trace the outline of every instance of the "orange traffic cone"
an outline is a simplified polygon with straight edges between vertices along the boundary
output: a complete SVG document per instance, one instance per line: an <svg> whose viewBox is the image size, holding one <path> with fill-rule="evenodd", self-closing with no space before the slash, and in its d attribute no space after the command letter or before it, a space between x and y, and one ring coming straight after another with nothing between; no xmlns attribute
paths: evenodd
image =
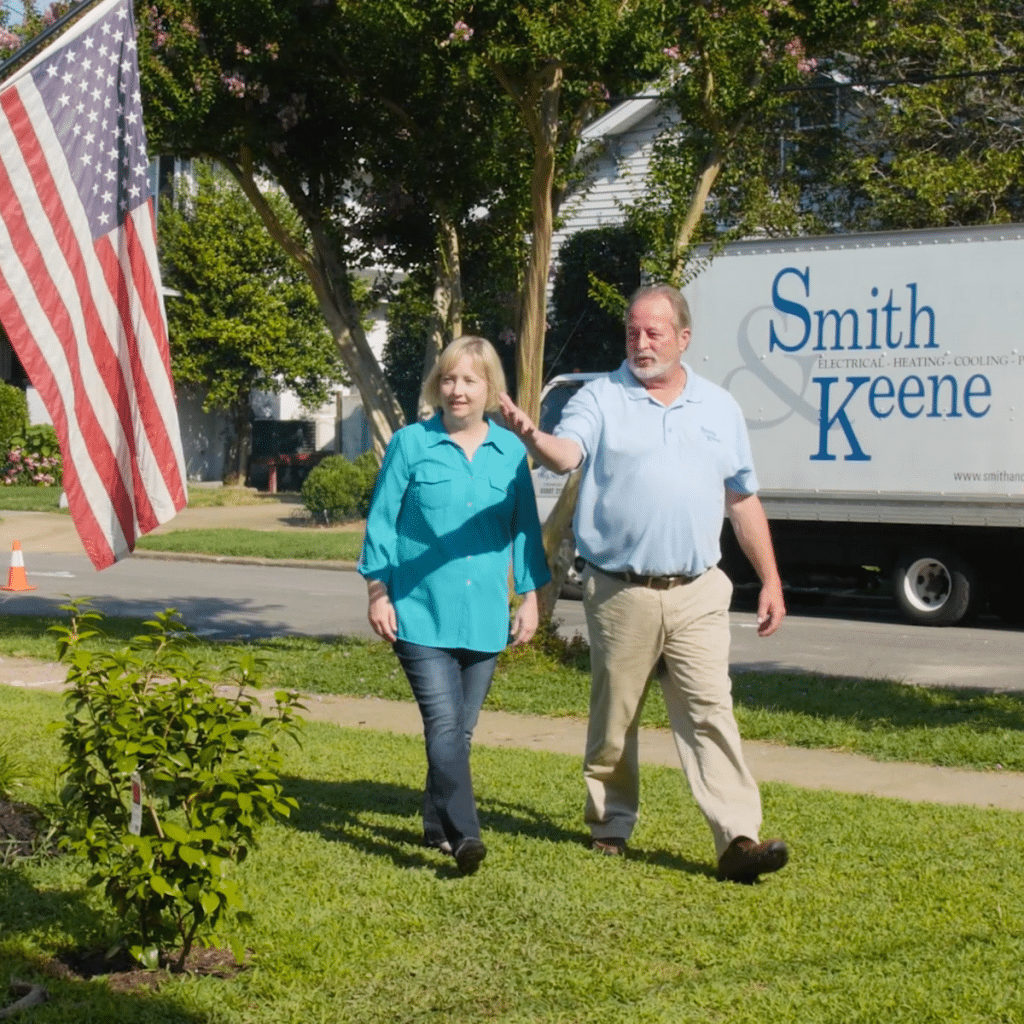
<svg viewBox="0 0 1024 1024"><path fill-rule="evenodd" d="M6 591L28 591L37 589L36 587L28 584L20 540L14 540L13 544L8 584L0 589Z"/></svg>

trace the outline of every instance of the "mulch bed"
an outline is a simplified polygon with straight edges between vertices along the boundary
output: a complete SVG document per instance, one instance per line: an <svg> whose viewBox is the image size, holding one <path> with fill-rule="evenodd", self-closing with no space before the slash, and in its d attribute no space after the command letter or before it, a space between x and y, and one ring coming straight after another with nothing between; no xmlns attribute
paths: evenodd
<svg viewBox="0 0 1024 1024"><path fill-rule="evenodd" d="M62 953L49 962L46 972L53 976L73 980L86 980L104 975L108 986L113 992L124 993L146 988L156 989L173 976L164 964L159 970L142 969L126 950L120 950L109 960L103 950L82 952L72 951ZM246 965L239 965L230 949L197 947L190 952L185 965L185 973L189 974L222 978L230 978L244 970Z"/></svg>

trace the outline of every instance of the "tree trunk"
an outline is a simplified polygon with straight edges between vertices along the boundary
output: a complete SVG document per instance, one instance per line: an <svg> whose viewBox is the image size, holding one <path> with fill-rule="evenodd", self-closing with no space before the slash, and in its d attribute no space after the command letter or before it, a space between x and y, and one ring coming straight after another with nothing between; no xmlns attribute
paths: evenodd
<svg viewBox="0 0 1024 1024"><path fill-rule="evenodd" d="M546 327L547 290L555 209L553 197L558 139L558 125L562 68L555 62L551 62L533 77L524 98L523 107L534 148L534 162L531 186L532 232L530 252L524 285L523 305L517 348L517 403L535 422L539 417L540 394L543 377L543 358Z"/></svg>
<svg viewBox="0 0 1024 1024"><path fill-rule="evenodd" d="M439 205L438 212L437 252L435 266L435 279L433 292L431 329L425 347L421 381L425 382L445 345L462 334L462 314L461 267L458 231L447 215L447 211ZM419 419L426 419L433 415L434 409L420 400L418 412Z"/></svg>
<svg viewBox="0 0 1024 1024"><path fill-rule="evenodd" d="M405 424L402 410L367 340L361 321L360 311L352 300L348 270L308 198L295 183L282 181L282 186L296 211L310 232L313 251L309 252L284 229L267 203L253 177L252 172L231 161L223 161L255 208L272 236L302 267L310 281L329 329L352 381L360 395L364 413L370 428L375 453L380 460L394 432Z"/></svg>
<svg viewBox="0 0 1024 1024"><path fill-rule="evenodd" d="M247 478L252 445L252 416L250 403L247 396L246 400L240 410L237 418L236 439L236 452L237 456L236 471L238 485L243 485Z"/></svg>
<svg viewBox="0 0 1024 1024"><path fill-rule="evenodd" d="M724 155L721 146L716 142L709 153L693 190L686 216L674 237L668 283L681 288L685 254L695 229L702 217L713 186L723 167Z"/></svg>
<svg viewBox="0 0 1024 1024"><path fill-rule="evenodd" d="M555 605L575 556L575 546L572 530L573 518L578 496L582 470L575 470L570 474L558 499L543 527L543 539L546 556L552 576L551 582L542 589L538 595L539 614L542 622L547 622L552 616Z"/></svg>

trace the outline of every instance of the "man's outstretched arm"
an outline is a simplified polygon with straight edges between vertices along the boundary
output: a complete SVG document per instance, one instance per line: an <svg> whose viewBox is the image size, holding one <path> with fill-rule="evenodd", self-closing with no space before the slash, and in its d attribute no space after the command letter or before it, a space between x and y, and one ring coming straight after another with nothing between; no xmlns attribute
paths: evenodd
<svg viewBox="0 0 1024 1024"><path fill-rule="evenodd" d="M510 430L522 440L530 454L535 460L553 472L561 474L566 473L578 467L582 459L582 451L578 443L568 438L562 438L540 431L525 413L512 400L508 395L503 393L499 397L500 408Z"/></svg>

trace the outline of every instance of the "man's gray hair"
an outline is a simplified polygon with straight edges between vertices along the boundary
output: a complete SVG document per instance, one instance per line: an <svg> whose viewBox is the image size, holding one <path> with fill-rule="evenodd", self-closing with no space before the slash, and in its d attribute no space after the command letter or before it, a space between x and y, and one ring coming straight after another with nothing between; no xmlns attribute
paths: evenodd
<svg viewBox="0 0 1024 1024"><path fill-rule="evenodd" d="M631 296L625 317L627 321L634 305L642 299L657 296L665 298L669 303L673 311L673 317L677 331L692 328L690 310L687 300L679 289L671 285L662 283L641 287Z"/></svg>

